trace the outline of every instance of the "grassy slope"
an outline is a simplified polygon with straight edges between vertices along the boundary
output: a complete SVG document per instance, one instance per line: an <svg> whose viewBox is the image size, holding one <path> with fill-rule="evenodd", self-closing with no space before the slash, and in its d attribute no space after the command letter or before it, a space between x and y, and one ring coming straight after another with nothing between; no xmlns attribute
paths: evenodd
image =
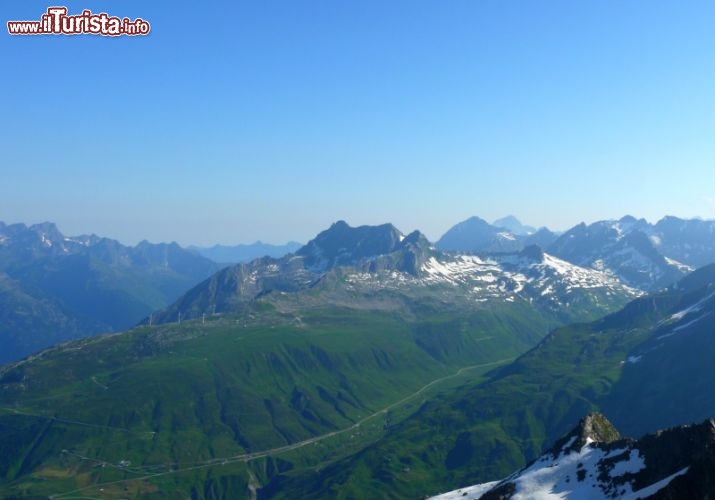
<svg viewBox="0 0 715 500"><path fill-rule="evenodd" d="M383 440L353 456L321 469L294 470L281 475L262 491L264 497L293 498L412 498L504 476L538 455L543 447L565 432L586 413L601 405L617 407L628 399L635 401L642 393L636 384L648 384L643 378L623 377L624 361L629 354L658 334L657 322L693 301L678 292L666 292L654 297L636 300L620 312L590 324L576 324L557 330L534 349L512 364L499 370L489 381L481 384L469 384L426 404L413 416L394 428ZM662 406L669 401L661 399L657 402ZM687 385L681 379L679 388Z"/></svg>
<svg viewBox="0 0 715 500"><path fill-rule="evenodd" d="M0 489L5 494L53 494L72 490L87 481L99 482L133 476L126 468L94 467L95 463L115 464L129 459L136 474L188 467L192 464L255 453L350 427L368 416L409 395L431 381L455 374L459 368L509 358L523 351L548 329L552 322L526 306L425 316L407 321L394 312L370 312L333 307L302 311L300 316L282 317L267 305L243 316L213 318L204 325L199 322L136 329L126 334L88 339L50 351L1 373L0 441L8 451L0 456L0 475L6 479ZM241 460L233 460L219 483L212 482L217 468L202 469L121 484L118 495L127 495L133 487L147 493L157 481L168 481L182 492L210 487L224 493L234 487L245 488L247 475ZM343 443L349 436L335 436L309 452L287 452L291 461L276 466L271 458L252 465L258 480L265 481L278 470L305 462L305 455L315 455L314 461L341 455L341 449L354 451L359 445ZM357 441L377 439L383 430L383 416L364 422L375 428L358 434ZM389 418L400 418L397 407ZM478 369L463 376L478 377Z"/></svg>

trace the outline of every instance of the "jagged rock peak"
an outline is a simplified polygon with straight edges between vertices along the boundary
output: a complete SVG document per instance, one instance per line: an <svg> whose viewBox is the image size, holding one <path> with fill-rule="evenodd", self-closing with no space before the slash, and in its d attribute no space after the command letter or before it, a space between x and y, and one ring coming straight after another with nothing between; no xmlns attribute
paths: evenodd
<svg viewBox="0 0 715 500"><path fill-rule="evenodd" d="M323 231L296 252L299 255L305 257L308 266L327 269L336 265L352 264L362 259L391 253L399 248L403 235L396 227L389 223L376 226L366 226L352 227L342 220L331 225L328 229Z"/></svg>
<svg viewBox="0 0 715 500"><path fill-rule="evenodd" d="M415 244L419 246L429 247L431 244L424 234L419 231L420 230L415 230L406 236L403 241L403 245L408 244Z"/></svg>
<svg viewBox="0 0 715 500"><path fill-rule="evenodd" d="M335 245L339 245L343 248L348 248L362 246L369 244L379 247L384 247L382 253L387 253L394 250L396 245L401 241L402 234L395 226L389 223L375 226L369 226L365 225L356 227L352 227L342 220L333 223L328 229L321 232L312 240L297 252L300 254L304 253L304 249L316 246L326 250Z"/></svg>
<svg viewBox="0 0 715 500"><path fill-rule="evenodd" d="M553 455L557 455L562 452L567 451L578 451L589 442L593 442L607 444L621 439L620 434L613 424L602 414L597 412L592 412L585 416L572 431L558 441L551 451Z"/></svg>
<svg viewBox="0 0 715 500"><path fill-rule="evenodd" d="M592 412L582 419L577 426L576 429L583 440L590 439L599 443L609 443L617 440L621 438L620 434L613 424L602 414L597 412Z"/></svg>

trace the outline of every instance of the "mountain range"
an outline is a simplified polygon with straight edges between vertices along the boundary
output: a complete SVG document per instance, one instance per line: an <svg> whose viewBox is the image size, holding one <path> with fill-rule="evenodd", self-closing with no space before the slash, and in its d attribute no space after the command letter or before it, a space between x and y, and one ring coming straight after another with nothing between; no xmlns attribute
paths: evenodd
<svg viewBox="0 0 715 500"><path fill-rule="evenodd" d="M308 291L320 294L320 300L329 303L352 306L363 300L373 305L382 294L389 294L393 303L401 296L434 304L463 303L469 307L485 307L496 302L519 302L549 311L564 318L578 315L577 310L605 312L624 299L638 296L641 292L600 271L579 267L544 253L534 245L518 252L502 253L486 257L437 250L418 230L406 236L392 225L352 227L340 220L318 235L295 253L279 259L264 258L226 268L189 291L178 301L167 308L154 314L154 322L163 323L197 317L217 312L230 312L264 295Z"/></svg>
<svg viewBox="0 0 715 500"><path fill-rule="evenodd" d="M170 491L190 494L195 485L184 473L190 459L208 466L225 461L236 485L210 486L228 497L233 488L246 489L246 468L263 467L259 482L267 482L291 462L271 457L274 450L309 452L306 460L320 460L358 448L379 437L385 426L383 414L388 407L388 422L397 422L427 388L475 377L518 356L558 325L599 317L642 293L600 272L575 266L532 247L490 258L438 251L418 231L405 236L392 225L353 227L338 221L295 253L280 259L264 258L224 269L194 287L169 307L152 315L152 321L125 333L91 338L58 346L0 369L0 440L13 446L0 462L0 475L7 494L54 494L79 488L92 476L91 484L104 484L114 475L127 477L121 463L133 462L140 472L178 470L169 474ZM144 492L154 484L143 480L132 484ZM302 450L317 439L321 447ZM41 446L32 446L42 431ZM56 472L62 479L47 481ZM98 469L96 463L113 464Z"/></svg>
<svg viewBox="0 0 715 500"><path fill-rule="evenodd" d="M715 264L696 267L698 259L706 260L713 242L703 221L651 225L629 217L576 227L554 239L546 248L525 241L539 233L502 221L523 234L512 234L519 245L497 251L446 249L432 244L418 231L405 235L392 225L352 227L339 221L290 255L257 259L218 270L190 288L172 303L145 315L141 324L127 331L61 344L0 368L0 494L6 497L54 496L241 498L399 498L424 496L506 477L546 455L549 446L589 412L602 411L624 432L633 436L711 417L715 412L709 389L715 383L708 366L715 352L710 339L715 309ZM25 256L17 257L24 245L3 257L13 300L27 303L29 320L43 307L68 307L57 297L43 302L23 292L24 276L46 276L76 250L71 245L93 248L92 237L74 238L63 247L47 227L39 227ZM107 252L77 251L78 256L106 264ZM108 253L130 262L142 261L133 252L136 248ZM566 459L561 447L550 455L551 464ZM593 449L594 467L609 453ZM637 484L646 487L664 479L650 476ZM34 275L17 271L44 263ZM582 446L569 452L577 455L591 452ZM0 247L13 244L6 236Z"/></svg>
<svg viewBox="0 0 715 500"><path fill-rule="evenodd" d="M535 244L543 248L545 252L577 265L598 270L615 277L627 285L647 291L653 291L668 285L700 266L715 262L715 222L696 219L686 220L668 216L654 224L629 216L616 220L606 220L588 224L582 223L559 235L545 228L535 231L530 228L525 229L517 219L510 217L497 221L492 225L477 217L472 217L456 225L437 241L436 245L439 249L483 254L519 251L527 246ZM497 226L498 222L515 230Z"/></svg>
<svg viewBox="0 0 715 500"><path fill-rule="evenodd" d="M14 360L60 342L102 332L120 331L129 328L153 311L172 302L190 287L218 270L219 265L197 254L183 249L176 244L151 244L144 241L133 247L124 246L117 241L92 235L65 237L54 224L46 223L29 226L22 224L7 225L0 223L0 344L0 363Z"/></svg>
<svg viewBox="0 0 715 500"><path fill-rule="evenodd" d="M134 247L125 246L113 240L96 236L64 237L51 222L28 227L22 224L6 225L0 222L0 297L3 320L0 327L0 341L3 347L0 362L13 360L65 340L125 329L172 303L191 287L220 269L220 264L241 261L243 265L212 278L215 285L222 280L243 280L230 273L258 272L266 281L260 292L267 292L273 285L284 291L314 284L330 266L354 263L362 254L376 256L396 252L397 239L406 237L393 227L385 233L385 226L364 229L388 240L376 242L369 233L357 238L365 248L356 248L348 233L340 234L340 223L330 233L336 248L326 248L326 256L310 255L318 238L302 248L296 243L279 246L261 244L184 249L175 244L151 244L145 241ZM476 266L477 260L509 267L508 259L533 246L542 248L545 254L614 278L633 290L652 291L672 283L696 267L715 259L714 226L712 221L688 220L667 217L653 225L628 216L616 221L601 221L589 225L581 224L560 235L543 228L539 229L524 225L512 215L489 224L476 216L456 225L435 244L435 262L444 264L447 253L458 254L463 261L472 259L465 269ZM214 312L231 304L222 304L221 291L217 298L203 297L211 303L190 305L182 298L187 314ZM409 276L424 281L426 270L406 262L381 264L398 271L413 266ZM272 278L264 273L273 266L281 268ZM304 269L289 271L285 267L289 261ZM420 250L405 258L422 258L427 254ZM157 317L166 319L171 312L161 311ZM451 272L464 266L450 262ZM510 277L504 285L518 288ZM178 320L179 305L175 305L172 310ZM425 247L425 236L415 234ZM391 280L383 277L380 281L385 285Z"/></svg>

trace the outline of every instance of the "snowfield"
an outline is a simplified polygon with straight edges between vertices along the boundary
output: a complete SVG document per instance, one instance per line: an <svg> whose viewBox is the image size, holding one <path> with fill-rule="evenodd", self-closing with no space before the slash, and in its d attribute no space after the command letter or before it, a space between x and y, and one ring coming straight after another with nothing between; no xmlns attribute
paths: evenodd
<svg viewBox="0 0 715 500"><path fill-rule="evenodd" d="M476 301L495 299L512 301L520 297L528 300L541 297L562 304L568 304L569 295L586 290L599 290L608 295L612 293L624 293L633 297L641 295L641 291L624 285L616 278L605 273L575 265L547 254L540 259L533 259L520 254L504 254L485 258L473 255L444 255L430 257L422 265L417 276L395 271L379 273L362 271L350 272L345 278L348 285L381 289L395 289L406 284L429 286L435 285L461 287Z"/></svg>
<svg viewBox="0 0 715 500"><path fill-rule="evenodd" d="M556 456L549 454L543 456L526 468L501 481L480 484L456 490L433 497L432 500L476 500L496 487L510 483L514 486L514 492L509 498L513 500L553 500L562 499L599 500L605 498L613 498L633 500L651 495L668 485L674 478L687 472L687 467L655 483L634 492L632 484L636 474L646 469L646 463L637 448L620 448L609 450L597 447L590 439L579 451L567 449L574 443L574 438L563 446L561 452Z"/></svg>

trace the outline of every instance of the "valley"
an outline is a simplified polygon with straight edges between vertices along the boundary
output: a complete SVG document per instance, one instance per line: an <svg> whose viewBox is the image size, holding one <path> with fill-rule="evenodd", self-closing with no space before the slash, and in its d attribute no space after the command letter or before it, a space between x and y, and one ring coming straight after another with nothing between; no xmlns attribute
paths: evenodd
<svg viewBox="0 0 715 500"><path fill-rule="evenodd" d="M267 257L225 268L186 292L180 299L126 332L96 336L56 346L0 368L0 440L8 451L0 460L0 491L4 496L70 498L77 496L170 498L178 494L200 498L251 497L409 497L449 490L449 485L490 480L521 466L587 412L603 408L627 431L638 433L715 410L698 402L667 419L663 411L653 424L635 410L642 405L638 368L663 363L648 342L678 341L686 336L662 333L666 327L678 332L707 327L715 277L707 267L650 296L600 270L575 265L532 246L515 252L476 254L439 251L418 232L405 236L391 225L353 228L339 221L295 253L279 258ZM670 397L676 385L664 383L653 404Z"/></svg>

